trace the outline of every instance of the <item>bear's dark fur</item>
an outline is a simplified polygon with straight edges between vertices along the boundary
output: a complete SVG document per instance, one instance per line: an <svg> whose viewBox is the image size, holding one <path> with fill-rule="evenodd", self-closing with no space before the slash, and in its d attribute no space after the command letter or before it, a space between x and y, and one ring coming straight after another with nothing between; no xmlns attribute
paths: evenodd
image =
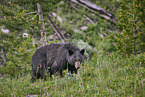
<svg viewBox="0 0 145 97"><path fill-rule="evenodd" d="M66 43L55 43L48 45L42 47L36 50L32 57L32 63L31 61L32 71L32 81L33 81L37 78L42 78L46 79L46 78L45 74L47 73L48 75L48 72L50 76L55 73L58 72L62 77L62 70L64 70L68 68L68 71L71 73L77 73L77 69L80 68L80 63L84 60L84 56L83 55L85 51L84 49L80 50L76 45L70 42Z"/></svg>

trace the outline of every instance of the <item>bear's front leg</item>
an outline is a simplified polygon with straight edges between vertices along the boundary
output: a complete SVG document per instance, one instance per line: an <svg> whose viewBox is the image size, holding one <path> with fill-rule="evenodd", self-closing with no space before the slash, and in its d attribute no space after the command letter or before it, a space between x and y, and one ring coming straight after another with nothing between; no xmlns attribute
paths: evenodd
<svg viewBox="0 0 145 97"><path fill-rule="evenodd" d="M63 76L62 71L62 69L59 70L59 75L62 77Z"/></svg>

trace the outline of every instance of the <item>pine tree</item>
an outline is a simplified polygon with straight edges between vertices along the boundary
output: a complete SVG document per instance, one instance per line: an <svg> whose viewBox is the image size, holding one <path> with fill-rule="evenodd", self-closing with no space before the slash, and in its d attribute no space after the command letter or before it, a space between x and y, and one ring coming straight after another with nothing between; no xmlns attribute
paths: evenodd
<svg viewBox="0 0 145 97"><path fill-rule="evenodd" d="M143 0L121 0L120 3L120 9L118 17L119 21L118 25L119 25L122 30L122 32L120 33L111 34L110 37L112 42L115 42L115 46L117 50L117 52L124 56L130 56L132 54L136 55L137 54L145 51L145 23L144 19L145 13L145 5L144 7L145 1Z"/></svg>
<svg viewBox="0 0 145 97"><path fill-rule="evenodd" d="M43 15L45 15L47 11L51 11L52 7L59 2L56 2L56 0L13 0L9 1L5 0L2 2L0 2L0 17L1 15L0 22L0 26L2 26L9 30L9 33L2 33L4 32L0 31L0 47L2 51L3 58L0 58L1 61L2 59L2 65L0 68L1 73L5 75L10 74L8 75L14 76L19 74L23 74L30 70L30 63L32 55L35 49L36 49L34 43L32 46L32 37L34 40L34 37L40 38L40 31L42 23L43 22L39 22L39 15L37 7L37 3L39 2L42 7L41 8L43 12ZM29 37L22 37L24 32L29 34ZM48 19L43 19L46 21L48 21ZM61 1L62 0L57 0L57 1Z"/></svg>

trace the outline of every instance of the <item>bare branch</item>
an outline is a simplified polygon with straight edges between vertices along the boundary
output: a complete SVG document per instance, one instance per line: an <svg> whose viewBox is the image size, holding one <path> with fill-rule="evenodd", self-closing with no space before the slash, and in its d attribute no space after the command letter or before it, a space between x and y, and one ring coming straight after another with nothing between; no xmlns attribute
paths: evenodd
<svg viewBox="0 0 145 97"><path fill-rule="evenodd" d="M2 53L1 57L3 58L4 63L6 63L6 60L4 54L3 48L1 48L1 53Z"/></svg>
<svg viewBox="0 0 145 97"><path fill-rule="evenodd" d="M33 21L34 17L35 17L40 13L37 13L32 19Z"/></svg>
<svg viewBox="0 0 145 97"><path fill-rule="evenodd" d="M35 42L34 33L34 26L33 28L29 26L32 31L32 37L33 41L32 42L33 46L35 46Z"/></svg>
<svg viewBox="0 0 145 97"><path fill-rule="evenodd" d="M38 13L36 12L32 12L24 14L24 16L35 13Z"/></svg>
<svg viewBox="0 0 145 97"><path fill-rule="evenodd" d="M80 11L69 1L67 1L71 6L72 7L78 12ZM94 23L90 18L83 14L84 17L89 21L94 24Z"/></svg>
<svg viewBox="0 0 145 97"><path fill-rule="evenodd" d="M53 27L54 30L62 42L66 42L65 38L62 33L59 30L57 27L51 19L51 17L49 16L49 14L47 13L47 16L51 24L51 25ZM60 34L61 33L61 34Z"/></svg>
<svg viewBox="0 0 145 97"><path fill-rule="evenodd" d="M84 7L96 14L97 14L102 17L103 17L108 20L109 20L114 23L118 20L117 19L115 15L111 13L97 5L92 3L92 2L85 0L71 0L71 1L76 3L83 7Z"/></svg>
<svg viewBox="0 0 145 97"><path fill-rule="evenodd" d="M145 50L144 48L144 50L138 51L137 50L136 54L143 53Z"/></svg>
<svg viewBox="0 0 145 97"><path fill-rule="evenodd" d="M124 0L123 1L123 2L126 6L132 10L132 8L127 5Z"/></svg>
<svg viewBox="0 0 145 97"><path fill-rule="evenodd" d="M38 1L37 5L39 16L39 23L42 22L41 29L40 27L41 37L41 41L43 46L47 44L46 42L46 38L45 34L46 36L45 27L43 16L43 13L40 5Z"/></svg>

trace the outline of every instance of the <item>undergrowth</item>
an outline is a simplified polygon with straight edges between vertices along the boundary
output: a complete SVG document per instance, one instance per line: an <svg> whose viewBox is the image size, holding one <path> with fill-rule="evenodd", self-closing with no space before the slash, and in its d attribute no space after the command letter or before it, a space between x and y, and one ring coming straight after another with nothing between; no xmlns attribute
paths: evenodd
<svg viewBox="0 0 145 97"><path fill-rule="evenodd" d="M120 56L116 54L110 55L112 54L100 55L94 54L90 62L85 62L80 69L78 73L78 74L72 76L68 76L67 71L64 71L64 77L62 77L54 76L46 81L45 82L42 78L33 83L30 82L31 77L30 73L25 76L21 76L17 78L0 78L0 87L1 85L0 92L0 96L6 97L13 96L15 97L22 96L32 95L37 97L39 96L46 97L44 96L61 97L65 97L69 96L76 97L84 96L86 97L107 96L122 96L133 97L137 96L140 97L144 97L145 95L145 85L144 87L145 81L145 68L144 66L145 62L143 58L145 58L145 54L141 54L136 56L132 56L129 58L123 58Z"/></svg>

